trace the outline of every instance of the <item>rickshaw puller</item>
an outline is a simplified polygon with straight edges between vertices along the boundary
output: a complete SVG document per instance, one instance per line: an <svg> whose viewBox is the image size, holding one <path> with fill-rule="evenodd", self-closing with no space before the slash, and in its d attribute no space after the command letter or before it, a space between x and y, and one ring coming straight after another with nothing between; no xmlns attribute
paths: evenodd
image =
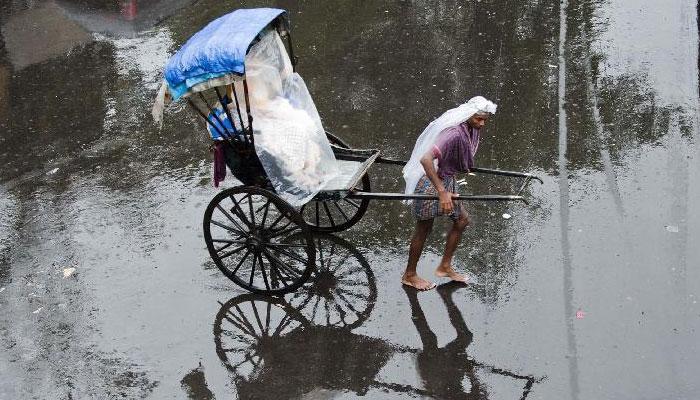
<svg viewBox="0 0 700 400"><path fill-rule="evenodd" d="M458 273L452 266L453 256L464 230L469 224L469 217L462 201L452 201L458 194L455 173L468 173L474 166L474 158L479 146L480 132L490 115L496 111L496 105L482 97L477 96L455 109L450 110L429 125L418 140L411 160L404 171L408 186L411 184L410 169L417 170L416 160L424 172L414 187L413 193L420 194L438 195L439 200L413 200L412 213L416 220L416 228L410 244L407 266L401 280L402 284L414 287L420 290L428 290L434 288L435 284L417 275L416 268L427 237L431 231L436 217L447 214L453 222L447 236L444 256L435 271L436 276L449 278L454 281L466 283L469 279L466 275ZM448 124L447 128L441 129L444 124ZM434 164L437 159L437 170Z"/></svg>

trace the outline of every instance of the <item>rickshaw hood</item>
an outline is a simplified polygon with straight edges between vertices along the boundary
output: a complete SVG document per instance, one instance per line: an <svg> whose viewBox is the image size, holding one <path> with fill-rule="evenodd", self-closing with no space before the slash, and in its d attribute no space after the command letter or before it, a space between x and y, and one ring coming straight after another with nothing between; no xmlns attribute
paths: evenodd
<svg viewBox="0 0 700 400"><path fill-rule="evenodd" d="M286 11L282 9L270 8L258 8L254 9L239 9L216 19L194 35L170 58L165 67L164 77L173 100L177 100L193 86L204 81L232 73L243 75L245 71L245 57L252 43L260 32L266 28L271 22L281 15L286 15Z"/></svg>

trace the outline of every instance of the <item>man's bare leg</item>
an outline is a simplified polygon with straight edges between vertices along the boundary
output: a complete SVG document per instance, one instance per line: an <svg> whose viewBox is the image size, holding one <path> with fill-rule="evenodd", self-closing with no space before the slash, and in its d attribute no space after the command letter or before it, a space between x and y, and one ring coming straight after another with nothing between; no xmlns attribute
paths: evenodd
<svg viewBox="0 0 700 400"><path fill-rule="evenodd" d="M452 266L452 261L454 253L461 238L463 232L469 224L469 219L465 212L463 211L458 220L454 222L447 236L445 251L441 261L435 272L436 275L440 277L448 277L454 281L463 282L467 282L469 278L465 275L460 274L455 271Z"/></svg>
<svg viewBox="0 0 700 400"><path fill-rule="evenodd" d="M414 287L419 290L428 290L434 288L435 284L418 276L416 271L418 262L424 246L427 237L432 230L434 219L422 220L417 221L416 228L410 244L408 261L406 269L401 280L403 284Z"/></svg>

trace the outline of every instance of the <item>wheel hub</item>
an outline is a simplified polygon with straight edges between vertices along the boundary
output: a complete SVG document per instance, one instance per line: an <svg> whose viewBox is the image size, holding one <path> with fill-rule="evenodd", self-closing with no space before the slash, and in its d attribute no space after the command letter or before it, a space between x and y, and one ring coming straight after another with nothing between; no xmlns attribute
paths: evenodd
<svg viewBox="0 0 700 400"><path fill-rule="evenodd" d="M259 236L255 234L248 239L248 245L257 252L260 252L265 247L265 243L263 239Z"/></svg>

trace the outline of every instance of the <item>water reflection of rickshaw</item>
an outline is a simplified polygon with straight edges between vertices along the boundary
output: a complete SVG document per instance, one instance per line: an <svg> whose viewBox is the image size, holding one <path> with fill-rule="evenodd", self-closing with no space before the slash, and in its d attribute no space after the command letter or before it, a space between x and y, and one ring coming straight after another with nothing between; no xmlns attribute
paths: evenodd
<svg viewBox="0 0 700 400"><path fill-rule="evenodd" d="M242 185L223 190L215 196L206 209L203 222L204 236L210 255L219 269L235 283L252 292L278 294L293 291L306 282L313 270L316 259L313 232L342 232L357 223L366 211L370 200L399 200L419 198L438 198L434 196L371 192L368 170L375 163L402 165L406 162L381 157L379 150L352 149L341 139L324 131L313 101L302 79L295 71L296 59L294 55L287 13L283 9L240 9L216 19L188 40L165 66L165 79L154 106L154 118L160 122L165 102L182 98L203 118L216 147L216 152ZM475 168L476 172L523 178L523 183L516 195L462 195L456 200L479 201L525 201L521 194L532 179L539 179L531 174ZM221 167L218 174L225 174L225 167Z"/></svg>
<svg viewBox="0 0 700 400"><path fill-rule="evenodd" d="M295 398L318 389L352 392L363 396L373 389L415 396L457 399L485 399L491 397L490 386L483 381L495 377L520 399L525 399L538 379L485 364L470 358L466 351L473 337L452 298L453 293L464 286L454 283L442 285L437 290L446 308L449 319L456 332L456 338L442 347L438 346L438 338L427 323L415 290L405 287L411 310L411 319L422 341L422 349L394 344L382 339L354 333L353 329L357 328L368 318L376 299L374 279L366 259L346 241L330 236L316 237L319 253L325 253L327 269L325 278L320 272L316 277L333 281L336 294L354 290L352 283L370 280L371 295L352 297L343 306L343 310L362 310L361 317L346 324L331 316L338 297L321 306L309 307L310 304L323 304L328 288L312 285L312 289L288 294L287 299L259 294L246 294L235 297L221 306L214 323L214 336L217 354L230 373L240 398ZM393 381L382 375L382 370L394 360L409 356L417 369L421 382L410 383ZM333 270L334 265L351 265L343 270ZM347 276L346 280L335 279L335 273ZM299 293L304 293L305 298L300 302Z"/></svg>

